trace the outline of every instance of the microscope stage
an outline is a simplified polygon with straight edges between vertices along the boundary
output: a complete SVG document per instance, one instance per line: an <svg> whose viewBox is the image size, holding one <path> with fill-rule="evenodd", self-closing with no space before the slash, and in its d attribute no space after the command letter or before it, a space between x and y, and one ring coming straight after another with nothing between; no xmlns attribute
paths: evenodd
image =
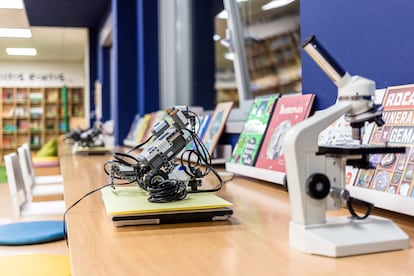
<svg viewBox="0 0 414 276"><path fill-rule="evenodd" d="M319 151L315 154L320 155L360 155L375 154L398 153L406 153L406 147L387 147L383 146L363 145L347 145L345 146L336 146L332 147L324 146L319 146Z"/></svg>

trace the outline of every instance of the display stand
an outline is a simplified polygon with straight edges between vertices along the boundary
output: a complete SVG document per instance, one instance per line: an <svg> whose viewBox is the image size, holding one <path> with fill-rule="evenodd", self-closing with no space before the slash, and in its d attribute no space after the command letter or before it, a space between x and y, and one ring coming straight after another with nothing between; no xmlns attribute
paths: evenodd
<svg viewBox="0 0 414 276"><path fill-rule="evenodd" d="M240 175L249 177L266 181L282 185L286 187L287 186L286 181L286 173L259 168L226 162L225 166L227 171Z"/></svg>

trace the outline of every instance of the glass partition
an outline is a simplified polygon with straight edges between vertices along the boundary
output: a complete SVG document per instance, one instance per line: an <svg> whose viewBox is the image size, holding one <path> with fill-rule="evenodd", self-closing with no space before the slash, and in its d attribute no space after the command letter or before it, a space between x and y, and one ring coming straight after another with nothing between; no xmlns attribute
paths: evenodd
<svg viewBox="0 0 414 276"><path fill-rule="evenodd" d="M299 7L299 0L223 0L225 9L216 16L215 21L216 78L216 85L217 101L233 100L237 103L257 96L278 93L284 94L301 92L300 30Z"/></svg>

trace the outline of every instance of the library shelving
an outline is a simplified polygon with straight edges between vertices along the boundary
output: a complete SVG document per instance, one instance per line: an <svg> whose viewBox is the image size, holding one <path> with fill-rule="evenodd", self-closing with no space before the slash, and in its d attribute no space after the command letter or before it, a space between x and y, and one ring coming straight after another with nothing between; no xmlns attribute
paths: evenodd
<svg viewBox="0 0 414 276"><path fill-rule="evenodd" d="M256 96L276 91L279 93L290 93L301 90L301 71L299 33L299 29L296 29L261 39L249 41L246 45L246 57L249 69L249 73L252 83L252 89Z"/></svg>
<svg viewBox="0 0 414 276"><path fill-rule="evenodd" d="M63 86L61 87L0 87L0 112L1 116L0 125L0 150L3 156L10 152L16 151L17 147L26 142L29 143L32 149L36 150L49 140L69 131L69 127L70 119L76 117L84 117L84 91L83 87L69 87Z"/></svg>

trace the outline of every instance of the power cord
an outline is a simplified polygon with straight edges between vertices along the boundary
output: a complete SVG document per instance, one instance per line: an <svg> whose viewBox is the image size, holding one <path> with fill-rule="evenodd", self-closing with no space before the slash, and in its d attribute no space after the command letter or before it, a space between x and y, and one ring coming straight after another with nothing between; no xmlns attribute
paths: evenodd
<svg viewBox="0 0 414 276"><path fill-rule="evenodd" d="M69 247L67 236L66 218L68 213L71 209L77 205L85 198L96 192L101 190L104 188L109 187L113 187L113 183L109 183L96 188L83 195L82 197L77 200L66 209L63 215L63 229L64 237L67 247Z"/></svg>
<svg viewBox="0 0 414 276"><path fill-rule="evenodd" d="M347 206L352 218L355 219L362 220L367 218L371 213L374 207L374 204L371 203L366 201L361 200L356 198L350 197L347 201ZM366 211L364 215L361 216L356 213L354 209L354 203L357 203L362 205L366 207Z"/></svg>

